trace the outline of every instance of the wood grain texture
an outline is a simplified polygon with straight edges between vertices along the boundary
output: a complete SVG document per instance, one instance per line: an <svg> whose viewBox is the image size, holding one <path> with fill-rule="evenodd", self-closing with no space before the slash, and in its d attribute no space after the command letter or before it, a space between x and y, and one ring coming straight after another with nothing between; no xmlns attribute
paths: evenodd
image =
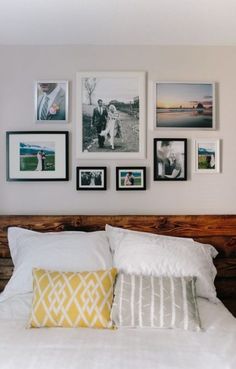
<svg viewBox="0 0 236 369"><path fill-rule="evenodd" d="M191 237L198 242L211 244L218 250L219 254L214 262L218 272L216 282L217 292L219 297L234 314L236 317L236 215L199 215L157 216L153 215L109 216L84 216L80 215L52 216L15 216L0 216L0 291L4 287L12 272L12 265L7 240L7 229L11 226L17 226L43 232L74 231L87 231L104 230L105 224L141 231L172 236L185 237Z"/></svg>

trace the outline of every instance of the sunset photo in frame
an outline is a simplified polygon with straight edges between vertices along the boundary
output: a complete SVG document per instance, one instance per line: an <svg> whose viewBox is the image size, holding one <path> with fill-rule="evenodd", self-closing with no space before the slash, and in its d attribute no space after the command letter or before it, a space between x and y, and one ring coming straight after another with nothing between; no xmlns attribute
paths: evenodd
<svg viewBox="0 0 236 369"><path fill-rule="evenodd" d="M155 128L189 129L208 130L215 130L215 83L209 82L154 82L154 116Z"/></svg>

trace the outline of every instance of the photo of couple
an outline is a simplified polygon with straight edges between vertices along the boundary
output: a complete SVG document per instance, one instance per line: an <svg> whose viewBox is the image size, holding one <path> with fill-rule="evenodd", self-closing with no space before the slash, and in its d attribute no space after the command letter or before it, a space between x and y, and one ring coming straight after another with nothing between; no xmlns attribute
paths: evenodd
<svg viewBox="0 0 236 369"><path fill-rule="evenodd" d="M187 140L185 139L154 139L154 180L186 180L186 169L187 165L186 160L187 160L186 156Z"/></svg>
<svg viewBox="0 0 236 369"><path fill-rule="evenodd" d="M118 191L123 190L145 190L146 188L146 168L144 167L117 167L116 170L116 188Z"/></svg>
<svg viewBox="0 0 236 369"><path fill-rule="evenodd" d="M115 149L114 142L116 137L122 139L121 132L120 120L120 116L114 104L109 104L108 110L103 106L103 102L100 98L98 101L98 106L94 108L93 113L91 124L91 129L95 128L98 136L98 148L104 148L104 144L106 139L107 139L110 146L113 151Z"/></svg>
<svg viewBox="0 0 236 369"><path fill-rule="evenodd" d="M55 171L55 150L54 146L55 146L53 142L48 142L45 146L45 143L35 142L20 142L20 171Z"/></svg>
<svg viewBox="0 0 236 369"><path fill-rule="evenodd" d="M81 185L84 186L92 186L90 187L97 186L101 186L102 184L102 172L100 171L91 171L87 170L89 171L81 171Z"/></svg>
<svg viewBox="0 0 236 369"><path fill-rule="evenodd" d="M88 77L85 73L80 81L81 85L81 100L82 104L81 108L82 118L82 152L85 153L130 153L140 153L140 83L139 76L122 76L114 74L114 76L107 76L106 73L97 76L88 72Z"/></svg>
<svg viewBox="0 0 236 369"><path fill-rule="evenodd" d="M106 190L106 167L77 167L77 190Z"/></svg>

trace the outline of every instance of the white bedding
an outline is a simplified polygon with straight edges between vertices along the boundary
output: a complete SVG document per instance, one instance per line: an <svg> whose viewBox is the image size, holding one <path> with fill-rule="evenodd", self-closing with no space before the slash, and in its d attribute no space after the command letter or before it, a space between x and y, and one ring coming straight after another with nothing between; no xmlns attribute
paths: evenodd
<svg viewBox="0 0 236 369"><path fill-rule="evenodd" d="M38 329L25 329L30 304L31 295L12 298L0 303L0 369L142 369L236 369L236 320L221 303L215 304L203 299L198 299L201 320L204 332L194 332L178 330L130 329L109 330L46 328Z"/></svg>

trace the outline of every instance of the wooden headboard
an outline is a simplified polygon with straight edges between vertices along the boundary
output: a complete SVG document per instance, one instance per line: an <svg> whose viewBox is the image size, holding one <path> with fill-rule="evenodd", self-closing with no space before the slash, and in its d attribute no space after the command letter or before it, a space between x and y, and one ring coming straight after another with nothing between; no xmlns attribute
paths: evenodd
<svg viewBox="0 0 236 369"><path fill-rule="evenodd" d="M107 223L111 225L141 231L173 236L187 237L191 237L199 242L212 244L218 250L219 254L215 260L215 264L218 272L215 284L217 289L218 296L224 303L232 313L236 316L236 215L219 215L173 216L137 215L125 216L84 216L80 215L62 216L26 216L0 216L0 290L2 290L11 276L13 268L7 241L7 228L10 226L17 226L42 232L74 230L92 231L97 230L103 230Z"/></svg>

